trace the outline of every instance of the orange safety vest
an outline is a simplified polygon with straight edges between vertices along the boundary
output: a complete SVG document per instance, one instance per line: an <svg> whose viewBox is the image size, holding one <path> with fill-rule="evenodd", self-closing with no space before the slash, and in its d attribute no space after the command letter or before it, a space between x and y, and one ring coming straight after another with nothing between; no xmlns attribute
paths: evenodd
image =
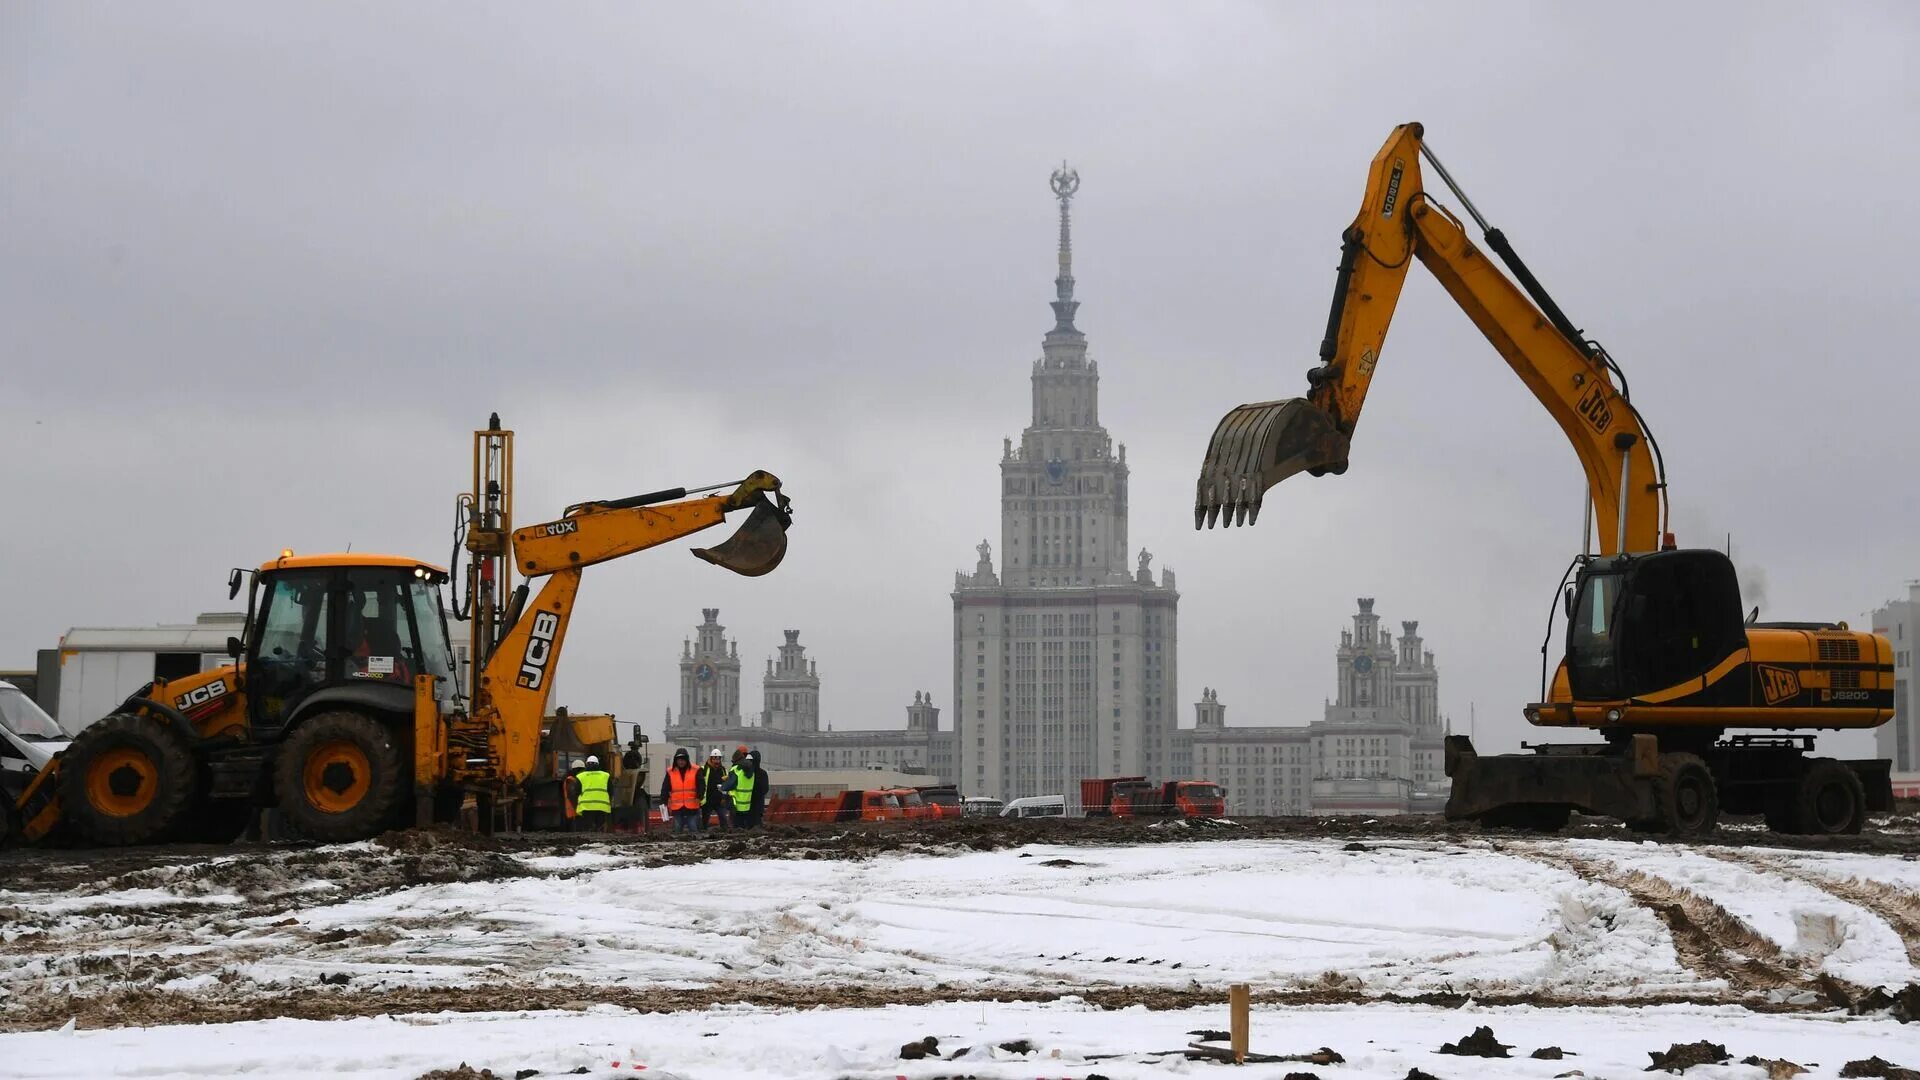
<svg viewBox="0 0 1920 1080"><path fill-rule="evenodd" d="M668 791L668 809L672 811L698 810L701 803L700 781L701 772L690 766L686 769L670 768L667 773Z"/></svg>

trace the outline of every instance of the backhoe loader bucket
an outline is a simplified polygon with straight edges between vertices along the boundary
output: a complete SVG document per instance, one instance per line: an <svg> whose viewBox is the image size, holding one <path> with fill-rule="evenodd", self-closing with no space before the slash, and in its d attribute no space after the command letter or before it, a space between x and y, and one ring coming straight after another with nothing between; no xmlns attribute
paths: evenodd
<svg viewBox="0 0 1920 1080"><path fill-rule="evenodd" d="M1221 420L1211 439L1198 481L1195 509L1195 528L1210 527L1218 520L1225 526L1256 523L1265 491L1278 482L1301 471L1344 473L1347 463L1348 437L1336 429L1329 414L1306 399L1297 398L1238 406Z"/></svg>
<svg viewBox="0 0 1920 1080"><path fill-rule="evenodd" d="M785 496L779 496L779 506L761 494L754 497L750 514L745 523L727 540L712 548L695 548L692 553L699 558L745 576L761 576L775 569L781 562L786 551L786 532L792 521Z"/></svg>

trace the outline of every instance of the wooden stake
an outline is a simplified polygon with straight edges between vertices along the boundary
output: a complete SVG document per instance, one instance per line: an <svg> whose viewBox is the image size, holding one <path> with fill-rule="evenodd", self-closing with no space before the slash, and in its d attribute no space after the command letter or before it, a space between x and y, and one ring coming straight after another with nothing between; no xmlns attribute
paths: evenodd
<svg viewBox="0 0 1920 1080"><path fill-rule="evenodd" d="M1248 984L1232 984L1229 991L1231 1048L1235 1064L1244 1064L1247 1056L1250 1031L1249 1009L1250 1005L1250 993Z"/></svg>

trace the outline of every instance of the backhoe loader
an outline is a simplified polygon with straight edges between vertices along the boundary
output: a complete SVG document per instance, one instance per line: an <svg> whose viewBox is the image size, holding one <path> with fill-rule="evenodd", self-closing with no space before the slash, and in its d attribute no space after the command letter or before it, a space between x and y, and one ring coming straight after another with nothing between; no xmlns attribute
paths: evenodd
<svg viewBox="0 0 1920 1080"><path fill-rule="evenodd" d="M1891 807L1886 762L1843 762L1811 756L1814 730L1875 727L1892 717L1894 672L1889 640L1836 622L1761 623L1743 613L1736 572L1727 556L1711 549L1677 549L1668 525L1664 460L1617 362L1570 321L1498 229L1491 228L1427 146L1420 123L1397 127L1373 161L1360 212L1344 234L1332 305L1317 364L1308 371L1308 397L1240 405L1223 417L1208 446L1196 491L1195 527L1257 522L1267 488L1301 471L1316 476L1346 472L1352 438L1407 271L1415 259L1430 271L1559 425L1582 464L1589 496L1588 550L1572 563L1565 591L1565 654L1548 687L1543 664L1541 700L1524 708L1530 724L1598 730L1602 743L1531 746L1528 753L1482 757L1465 735L1446 738L1445 769L1452 782L1447 817L1550 830L1564 826L1572 811L1622 818L1635 828L1689 834L1712 830L1720 811L1765 815L1770 829L1802 833L1857 833L1868 810ZM1471 241L1461 221L1422 187L1422 157L1452 191L1512 280Z"/></svg>
<svg viewBox="0 0 1920 1080"><path fill-rule="evenodd" d="M748 577L770 572L783 558L791 509L774 475L756 471L743 480L570 505L557 520L512 528L512 437L495 416L474 437L473 491L460 499L454 571L462 547L472 556L455 616L470 621L467 675L460 679L441 593L450 571L416 558L370 554L281 555L252 570L233 570L228 595L250 584L245 634L228 642L234 662L215 670L147 685L81 734L33 778L16 802L14 819L28 841L59 831L94 844L136 844L179 839L231 840L259 807L277 807L287 824L306 837L332 842L366 838L392 827L455 820L471 799L483 824L493 822L495 801L515 799L535 765L548 701L584 569L721 524L729 513L749 515L734 537L695 556ZM514 575L546 579L536 596L511 584Z"/></svg>

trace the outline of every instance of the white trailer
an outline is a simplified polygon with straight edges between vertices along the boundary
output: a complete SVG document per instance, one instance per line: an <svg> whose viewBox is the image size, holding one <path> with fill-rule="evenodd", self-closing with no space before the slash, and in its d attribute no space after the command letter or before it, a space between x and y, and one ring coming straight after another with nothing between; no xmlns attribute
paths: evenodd
<svg viewBox="0 0 1920 1080"><path fill-rule="evenodd" d="M176 678L228 664L227 639L242 632L244 613L203 613L193 624L134 627L74 627L61 637L58 653L57 694L42 688L42 695L54 702L53 716L70 736L112 712L130 696L157 678Z"/></svg>

